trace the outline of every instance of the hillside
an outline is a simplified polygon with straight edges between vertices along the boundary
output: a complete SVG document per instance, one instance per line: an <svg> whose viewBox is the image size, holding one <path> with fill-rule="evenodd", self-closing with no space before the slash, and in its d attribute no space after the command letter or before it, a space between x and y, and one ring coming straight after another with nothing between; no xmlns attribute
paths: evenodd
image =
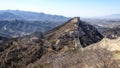
<svg viewBox="0 0 120 68"><path fill-rule="evenodd" d="M45 36L45 37L47 40L47 42L48 46L50 42L51 44L52 42L53 48L57 49L55 48L56 46L59 50L58 46L55 45L57 45L61 46L60 48L67 45L74 47L80 47L81 44L82 47L86 47L86 46L96 42L100 41L103 37L97 30L96 28L89 24L85 22L81 21L80 20L77 16L76 18L74 18L70 20L64 24L55 28L56 29L51 30L48 32L47 33ZM75 45L77 46L74 46Z"/></svg>
<svg viewBox="0 0 120 68"><path fill-rule="evenodd" d="M0 68L120 68L120 0L0 0Z"/></svg>
<svg viewBox="0 0 120 68"><path fill-rule="evenodd" d="M31 35L25 36L18 38L12 39L1 46L0 59L0 67L7 68L8 68L8 65L11 68L15 67L17 68L21 68L22 65L22 68L26 67L29 64L33 63L39 59L44 55L48 54L49 52L53 52L53 53L58 51L58 52L66 47L71 48L76 48L88 46L90 44L96 43L96 42L100 41L103 37L94 27L84 22L80 21L78 17L74 18L73 18L64 24L55 28L54 29L49 31L43 35L42 33L35 33ZM91 32L89 35L87 31ZM82 33L79 33L79 31L81 32L82 30ZM86 30L82 29L85 28L86 28ZM83 42L85 43L80 43ZM82 27L83 26L85 27ZM51 36L52 35L54 36ZM82 38L83 37L85 38Z"/></svg>
<svg viewBox="0 0 120 68"><path fill-rule="evenodd" d="M60 22L53 23L55 22L50 22L46 21L42 22L44 21L32 21L18 20L14 20L10 21L6 20L4 21L0 21L0 36L10 38L23 37L21 36L29 35L35 32L45 32L57 26L58 26L58 23Z"/></svg>
<svg viewBox="0 0 120 68"><path fill-rule="evenodd" d="M69 49L66 47L59 52L55 53L57 52L54 53L54 52L44 55L43 57L32 64L30 64L26 67L31 68L119 68L120 66L119 67L120 61L120 38L112 40L104 38L104 39L97 43L91 45L85 48Z"/></svg>
<svg viewBox="0 0 120 68"><path fill-rule="evenodd" d="M36 33L29 35L12 39L11 39L4 44L2 44L0 52L0 67L3 68L119 68L119 45L119 39L111 40L103 38L103 37L98 31L95 27L87 23L80 20L79 17L76 17L71 19L67 22L47 32L43 33ZM112 49L109 48L113 47L112 48Z"/></svg>

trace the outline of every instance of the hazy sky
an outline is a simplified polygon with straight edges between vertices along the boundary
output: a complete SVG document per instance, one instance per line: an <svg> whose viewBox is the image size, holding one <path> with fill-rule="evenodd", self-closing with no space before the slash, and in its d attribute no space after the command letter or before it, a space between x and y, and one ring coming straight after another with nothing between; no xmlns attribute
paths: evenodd
<svg viewBox="0 0 120 68"><path fill-rule="evenodd" d="M28 11L43 12L49 14L54 14L68 16L78 16L87 17L102 16L112 14L120 14L120 0L0 0L0 10L5 10L9 9L14 10L23 10Z"/></svg>

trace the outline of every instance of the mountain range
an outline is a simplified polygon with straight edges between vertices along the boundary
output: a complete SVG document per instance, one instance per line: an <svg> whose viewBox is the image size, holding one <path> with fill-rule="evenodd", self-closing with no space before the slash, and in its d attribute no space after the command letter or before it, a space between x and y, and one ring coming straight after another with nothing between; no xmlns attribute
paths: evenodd
<svg viewBox="0 0 120 68"><path fill-rule="evenodd" d="M68 20L70 19L70 17L66 17L57 15L53 15L47 14L40 12L42 13L34 12L27 11L13 10L1 10L0 13L0 36L4 37L11 38L21 37L25 35L29 35L35 32L45 32L51 30L53 28L62 24ZM89 23L90 23L96 27L99 31L104 31L104 29L109 28L113 28L118 26L119 24L120 26L119 19L119 14L113 14L113 15L96 18L88 19L90 18L85 19L83 18L81 19ZM112 18L109 18L110 17Z"/></svg>
<svg viewBox="0 0 120 68"><path fill-rule="evenodd" d="M0 20L17 20L15 19L20 20L26 20L39 21L48 21L46 20L51 21L61 21L59 22L64 21L68 20L68 18L63 16L55 15L46 14L41 12L42 13L34 12L27 11L13 10L1 10L0 13Z"/></svg>
<svg viewBox="0 0 120 68"><path fill-rule="evenodd" d="M63 23L69 19L69 18L63 16L53 15L41 13L27 11L13 10L1 10L0 13L0 36L1 36L9 38L21 37L22 36L31 34L35 32L45 32Z"/></svg>

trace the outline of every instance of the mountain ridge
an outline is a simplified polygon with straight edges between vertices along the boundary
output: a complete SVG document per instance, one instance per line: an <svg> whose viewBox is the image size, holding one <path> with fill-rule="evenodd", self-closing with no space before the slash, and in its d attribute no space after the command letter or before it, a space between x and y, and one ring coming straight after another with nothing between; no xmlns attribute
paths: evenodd
<svg viewBox="0 0 120 68"><path fill-rule="evenodd" d="M15 10L2 10L1 9L0 14L9 13L13 14L19 17L20 18L13 18L14 21L14 19L23 20L31 20L36 21L34 20L41 21L47 20L51 21L61 21L62 20L63 21L67 19L68 21L68 18L60 15L55 15L47 14L40 12L42 13L38 12L27 11ZM6 16L7 17L3 17L3 19L8 17ZM54 19L55 20L53 20L53 19Z"/></svg>
<svg viewBox="0 0 120 68"><path fill-rule="evenodd" d="M74 68L78 67L85 68L93 67L94 68L102 68L106 66L107 67L112 66L115 62L111 61L111 57L105 55L111 55L110 52L105 49L103 49L96 46L99 45L102 47L101 45L107 42L102 38L104 38L95 27L91 25L86 22L80 20L79 17L76 17L71 19L70 20L59 26L54 29L51 29L50 32L44 34L40 33L35 33L31 35L29 35L11 40L7 43L2 46L1 45L0 60L0 67L7 68L15 68L13 67L20 68L45 68L43 67L50 68L57 68L55 67L61 68L65 67L66 68L72 67ZM107 61L113 62L114 63L110 63ZM103 43L100 42L104 41ZM95 45L96 49L94 47ZM94 64L96 63L97 65ZM113 66L112 68L114 68ZM119 40L118 41L119 43Z"/></svg>
<svg viewBox="0 0 120 68"><path fill-rule="evenodd" d="M62 25L61 25L50 31L45 35L46 41L47 39L47 44L52 43L51 45L53 45L53 49L54 48L58 50L60 49L58 48L56 48L54 47L58 47L55 45L63 46L61 47L60 48L65 47L62 45L66 45L65 46L68 45L71 47L77 47L76 43L77 44L78 44L82 46L83 47L85 47L90 44L100 41L103 37L97 30L96 28L89 24L85 22L80 21L79 17L75 17L71 19L67 22ZM64 43L65 43L66 41L66 44L61 44ZM67 40L68 39L70 40ZM72 42L69 42L70 41ZM76 41L78 42L75 42ZM76 46L73 46L74 45Z"/></svg>

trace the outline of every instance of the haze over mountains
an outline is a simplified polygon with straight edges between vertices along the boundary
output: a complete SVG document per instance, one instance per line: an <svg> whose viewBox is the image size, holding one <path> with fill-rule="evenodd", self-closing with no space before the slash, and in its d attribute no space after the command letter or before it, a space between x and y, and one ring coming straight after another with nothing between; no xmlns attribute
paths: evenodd
<svg viewBox="0 0 120 68"><path fill-rule="evenodd" d="M120 18L120 14L110 14L112 15L108 15L101 17L101 19L105 19L110 20L108 19L114 20L118 20L118 22Z"/></svg>
<svg viewBox="0 0 120 68"><path fill-rule="evenodd" d="M44 32L49 30L55 27L56 26L57 26L63 23L69 19L69 18L63 16L53 15L41 13L33 12L26 11L12 10L1 10L0 13L0 27L1 25L0 30L0 36L11 38L12 37L20 37L22 36L31 34L35 32Z"/></svg>
<svg viewBox="0 0 120 68"><path fill-rule="evenodd" d="M22 36L31 34L35 32L45 32L59 25L64 23L65 22L69 19L71 18L57 15L52 15L43 13L33 12L28 11L12 10L1 10L0 13L0 36L7 37L7 38L20 37ZM91 18L93 19L89 18L85 19L86 18L81 18L81 19L90 23L100 30L100 32L102 27L102 29L105 28L113 28L118 26L119 24L120 26L119 19L119 14L114 14L116 15L107 16L99 18ZM103 18L105 19L100 19ZM109 18L110 17L112 18Z"/></svg>
<svg viewBox="0 0 120 68"><path fill-rule="evenodd" d="M0 10L0 20L16 20L14 19L21 20L28 20L37 21L35 20L40 21L46 21L44 20L53 21L64 21L65 20L66 22L66 18L68 21L68 18L71 19L68 17L57 15L46 14L42 12L35 12L29 11L15 10ZM104 19L110 20L108 19L115 20L119 20L120 18L120 14L112 14L110 15L103 16L97 17L93 17L89 19ZM86 18L88 19L90 18Z"/></svg>
<svg viewBox="0 0 120 68"><path fill-rule="evenodd" d="M29 35L35 32L44 32L48 31L57 26L62 24L68 20L69 19L71 18L57 15L52 15L43 13L33 12L28 11L12 10L1 10L0 13L0 36L10 38L20 37L25 35ZM96 27L99 31L103 31L104 28L104 31L107 27L107 29L110 28L115 28L119 26L120 25L119 14L112 14L114 15L110 15L97 18L80 18L83 20L89 23L90 23Z"/></svg>
<svg viewBox="0 0 120 68"><path fill-rule="evenodd" d="M64 21L66 21L67 18L63 16L53 15L43 13L33 12L27 11L13 10L1 10L0 13L0 20L17 20L15 19L20 20L28 20L37 21L35 20L40 21L46 21L44 20L48 21L46 20L51 21L61 21L59 22Z"/></svg>

